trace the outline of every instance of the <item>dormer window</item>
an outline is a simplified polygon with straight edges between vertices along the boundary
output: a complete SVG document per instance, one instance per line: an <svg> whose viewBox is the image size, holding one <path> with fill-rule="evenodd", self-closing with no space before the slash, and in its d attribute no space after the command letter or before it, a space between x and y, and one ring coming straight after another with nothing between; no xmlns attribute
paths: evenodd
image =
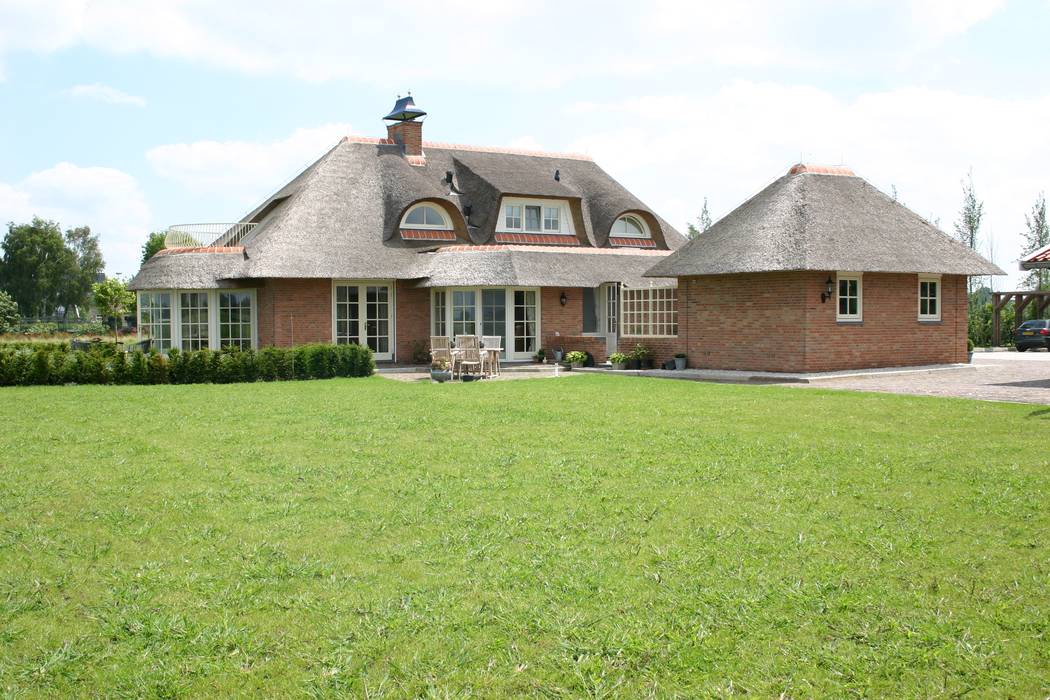
<svg viewBox="0 0 1050 700"><path fill-rule="evenodd" d="M412 206L406 213L401 223L401 229L419 229L452 230L453 226L446 213L436 205L423 203Z"/></svg>
<svg viewBox="0 0 1050 700"><path fill-rule="evenodd" d="M504 233L521 233L575 235L568 212L568 201L552 200L513 199L505 198L503 202L502 214L497 231Z"/></svg>
<svg viewBox="0 0 1050 700"><path fill-rule="evenodd" d="M625 215L616 220L610 232L610 237L621 238L626 238L647 239L651 238L648 228L644 222L638 217L631 215Z"/></svg>

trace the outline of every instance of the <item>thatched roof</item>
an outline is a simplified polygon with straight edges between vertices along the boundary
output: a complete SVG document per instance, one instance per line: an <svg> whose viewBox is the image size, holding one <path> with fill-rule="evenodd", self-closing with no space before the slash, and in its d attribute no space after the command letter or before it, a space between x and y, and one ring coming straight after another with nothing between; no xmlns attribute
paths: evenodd
<svg viewBox="0 0 1050 700"><path fill-rule="evenodd" d="M493 245L501 197L511 195L567 199L584 250L609 250L608 234L617 217L630 210L645 218L659 247L674 249L685 243L682 236L587 157L571 154L535 153L424 143L425 165L412 165L399 146L385 139L346 138L242 220L258 224L242 242L245 259L225 272L215 269L216 279L273 278L413 279L430 276L426 265L435 263L444 279L453 276L449 261L460 257L420 256L419 252L435 250L434 242L403 240L398 231L406 208L423 199L438 202L448 211L464 245ZM529 275L535 285L562 284L588 285L590 279L606 276L613 265L605 258L561 251L543 255L552 275L544 277L539 269ZM191 286L179 280L176 268L190 253L174 259L148 261L132 282L133 289L155 288L161 280L172 280L168 286ZM509 277L495 260L512 257L523 270L529 257L503 251L492 258L495 267L488 272L477 266L484 257L470 257L470 276L480 284L502 284ZM202 266L200 262L186 263L188 269ZM573 256L558 263L561 255ZM643 254L638 261L652 261Z"/></svg>
<svg viewBox="0 0 1050 700"><path fill-rule="evenodd" d="M797 165L692 241L653 267L646 275L660 277L796 270L874 272L906 272L975 275L1005 274L999 267L972 251L847 169Z"/></svg>

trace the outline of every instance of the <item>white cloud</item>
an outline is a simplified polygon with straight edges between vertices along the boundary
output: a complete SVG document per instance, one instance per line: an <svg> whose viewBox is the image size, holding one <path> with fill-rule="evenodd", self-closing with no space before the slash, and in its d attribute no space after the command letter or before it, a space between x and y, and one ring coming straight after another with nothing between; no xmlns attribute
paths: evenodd
<svg viewBox="0 0 1050 700"><path fill-rule="evenodd" d="M157 174L194 191L209 192L222 192L225 198L233 200L246 207L256 204L266 195L282 185L337 143L340 138L350 133L351 125L334 123L311 128L298 129L286 138L267 142L245 141L202 141L162 145L149 150L145 155Z"/></svg>
<svg viewBox="0 0 1050 700"><path fill-rule="evenodd" d="M71 97L87 99L114 105L128 105L142 108L146 106L146 102L144 98L126 93L110 86L98 83L73 86L64 92Z"/></svg>
<svg viewBox="0 0 1050 700"><path fill-rule="evenodd" d="M844 99L813 87L739 82L706 96L649 97L605 105L579 103L569 111L579 117L602 113L602 119L583 119L597 129L567 147L586 152L678 227L695 218L706 195L714 216L724 215L800 160L831 164L845 163L885 192L895 185L903 202L924 217L939 218L942 230L950 231L962 202L960 182L972 166L978 195L985 201L985 241L994 234L997 262L1014 276L1024 218L1039 191L1050 188L1045 164L1050 158L1050 133L1043 127L1050 118L1050 97L1005 100L918 88L894 90ZM664 114L690 115L681 121L667 123Z"/></svg>
<svg viewBox="0 0 1050 700"><path fill-rule="evenodd" d="M683 66L809 66L831 71L885 73L888 64L902 69L921 52L980 23L999 10L1004 0L858 0L848 4L835 0L754 0L720 1L675 0L565 3L547 0L529 2L450 0L440 3L263 3L253 0L128 3L111 0L11 0L0 7L0 56L11 51L52 52L81 45L117 54L140 52L255 74L285 74L312 81L342 78L409 86L432 78L502 85L508 78L537 85L561 83L581 76L656 73ZM469 52L454 50L461 40L469 40Z"/></svg>
<svg viewBox="0 0 1050 700"><path fill-rule="evenodd" d="M137 271L141 245L150 229L150 208L135 178L120 170L103 167L82 167L63 161L53 167L34 173L14 184L0 183L0 221L26 222L33 216L56 220L65 228L88 224L99 236L108 272L130 275Z"/></svg>

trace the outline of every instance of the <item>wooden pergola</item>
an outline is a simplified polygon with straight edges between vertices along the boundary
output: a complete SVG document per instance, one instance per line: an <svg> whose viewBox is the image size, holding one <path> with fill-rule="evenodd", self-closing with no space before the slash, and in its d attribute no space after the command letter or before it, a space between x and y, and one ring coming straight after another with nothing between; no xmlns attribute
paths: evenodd
<svg viewBox="0 0 1050 700"><path fill-rule="evenodd" d="M1001 310L1012 298L1015 302L1014 315L1014 331L1022 324L1025 309L1034 302L1036 306L1036 318L1042 318L1045 312L1050 305L1050 291L1028 291L992 292L993 317L992 322L992 340L994 345L1000 345Z"/></svg>

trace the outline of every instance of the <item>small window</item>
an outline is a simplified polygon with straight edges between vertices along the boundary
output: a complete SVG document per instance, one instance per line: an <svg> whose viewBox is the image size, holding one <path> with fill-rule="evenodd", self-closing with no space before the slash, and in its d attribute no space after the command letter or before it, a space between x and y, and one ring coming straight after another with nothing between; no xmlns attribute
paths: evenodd
<svg viewBox="0 0 1050 700"><path fill-rule="evenodd" d="M838 274L837 321L862 321L862 281L860 275L848 275Z"/></svg>
<svg viewBox="0 0 1050 700"><path fill-rule="evenodd" d="M940 279L936 277L919 277L919 300L918 317L920 321L939 321L941 317L940 312Z"/></svg>
<svg viewBox="0 0 1050 700"><path fill-rule="evenodd" d="M424 204L420 204L412 207L406 214L402 222L401 228L411 228L434 229L451 230L452 226L447 217L439 209L436 205Z"/></svg>
<svg viewBox="0 0 1050 700"><path fill-rule="evenodd" d="M627 215L617 219L612 228L611 232L611 236L616 237L641 238L651 238L646 226L638 217Z"/></svg>
<svg viewBox="0 0 1050 700"><path fill-rule="evenodd" d="M556 207L544 207L544 214L543 227L545 231L556 232L560 232L560 208Z"/></svg>
<svg viewBox="0 0 1050 700"><path fill-rule="evenodd" d="M524 207L525 211L525 231L540 231L541 207L539 206L527 205Z"/></svg>
<svg viewBox="0 0 1050 700"><path fill-rule="evenodd" d="M505 228L510 229L522 229L521 206L517 205L505 205Z"/></svg>

